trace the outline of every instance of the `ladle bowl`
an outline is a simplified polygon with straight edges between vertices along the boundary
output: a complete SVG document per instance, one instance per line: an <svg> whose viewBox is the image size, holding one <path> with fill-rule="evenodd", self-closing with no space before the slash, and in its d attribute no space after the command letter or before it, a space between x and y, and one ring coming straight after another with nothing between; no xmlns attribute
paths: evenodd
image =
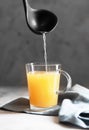
<svg viewBox="0 0 89 130"><path fill-rule="evenodd" d="M49 10L41 9L35 9L31 8L31 7L28 2L28 0L23 0L24 7L25 11L25 15L27 24L31 31L32 31L37 34L41 34L50 32L51 31L56 27L57 23L58 20L56 15L50 11Z"/></svg>

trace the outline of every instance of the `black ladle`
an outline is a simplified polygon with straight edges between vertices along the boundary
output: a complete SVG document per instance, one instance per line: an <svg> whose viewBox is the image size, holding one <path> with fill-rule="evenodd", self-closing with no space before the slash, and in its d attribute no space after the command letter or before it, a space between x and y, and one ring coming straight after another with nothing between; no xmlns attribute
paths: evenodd
<svg viewBox="0 0 89 130"><path fill-rule="evenodd" d="M50 32L51 31L55 28L56 25L58 20L57 21L57 16L53 13L50 11L42 9L35 9L31 8L31 7L28 2L28 0L23 0L23 1L25 12L26 21L28 26L31 30L32 31L37 34L41 34Z"/></svg>

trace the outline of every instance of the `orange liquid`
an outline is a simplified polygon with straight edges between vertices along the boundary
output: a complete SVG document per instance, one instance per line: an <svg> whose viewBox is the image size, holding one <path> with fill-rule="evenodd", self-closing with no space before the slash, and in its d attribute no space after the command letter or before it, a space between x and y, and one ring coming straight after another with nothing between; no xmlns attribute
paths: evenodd
<svg viewBox="0 0 89 130"><path fill-rule="evenodd" d="M27 74L28 88L30 100L30 104L34 105L36 107L41 107L45 108L46 107L50 107L56 105L57 105L58 98L58 94L56 94L56 91L59 90L60 74L57 72L33 72L35 73L30 72L28 73Z"/></svg>

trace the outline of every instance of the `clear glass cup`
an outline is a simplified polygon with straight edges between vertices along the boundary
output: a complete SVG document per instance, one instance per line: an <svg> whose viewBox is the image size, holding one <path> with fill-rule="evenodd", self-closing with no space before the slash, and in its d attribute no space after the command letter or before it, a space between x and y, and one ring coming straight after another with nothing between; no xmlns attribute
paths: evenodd
<svg viewBox="0 0 89 130"><path fill-rule="evenodd" d="M58 97L60 93L60 80L61 78L60 77L62 73L66 78L67 80L67 84L65 88L66 88L65 91L70 89L71 88L72 80L69 74L63 70L61 68L61 64L46 64L48 65L43 64L27 63L26 66L26 71L27 79L28 89L29 97L30 109L33 110L39 110L50 108L56 106L58 103ZM63 91L64 93L64 90Z"/></svg>

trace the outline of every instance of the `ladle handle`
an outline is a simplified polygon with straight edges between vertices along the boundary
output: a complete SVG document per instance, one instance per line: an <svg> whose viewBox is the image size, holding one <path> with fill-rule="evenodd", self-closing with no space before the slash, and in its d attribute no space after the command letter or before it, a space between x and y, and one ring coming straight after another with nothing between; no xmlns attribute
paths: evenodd
<svg viewBox="0 0 89 130"><path fill-rule="evenodd" d="M29 3L28 4L28 0L23 0L24 8L25 8L25 12L28 10L32 10L32 9Z"/></svg>
<svg viewBox="0 0 89 130"><path fill-rule="evenodd" d="M30 4L29 6L28 0L24 0L28 9L28 7L31 8Z"/></svg>

